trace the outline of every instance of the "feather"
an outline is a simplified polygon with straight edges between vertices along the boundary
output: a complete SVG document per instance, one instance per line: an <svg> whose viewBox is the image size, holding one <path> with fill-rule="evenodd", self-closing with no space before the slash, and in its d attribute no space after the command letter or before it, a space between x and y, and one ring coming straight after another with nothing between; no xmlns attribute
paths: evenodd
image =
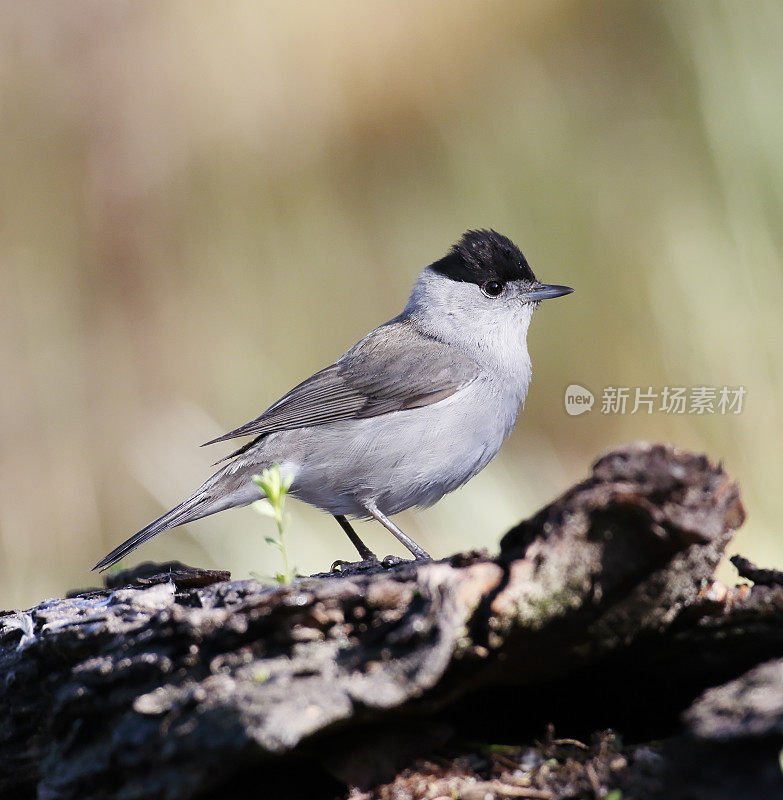
<svg viewBox="0 0 783 800"><path fill-rule="evenodd" d="M294 388L257 418L205 444L211 444L246 435L264 436L277 431L321 425L341 420L367 418L425 406L445 399L475 379L479 373L478 365L452 347L421 332L408 319L398 318L369 334L335 363L315 374ZM247 449L242 447L235 455Z"/></svg>

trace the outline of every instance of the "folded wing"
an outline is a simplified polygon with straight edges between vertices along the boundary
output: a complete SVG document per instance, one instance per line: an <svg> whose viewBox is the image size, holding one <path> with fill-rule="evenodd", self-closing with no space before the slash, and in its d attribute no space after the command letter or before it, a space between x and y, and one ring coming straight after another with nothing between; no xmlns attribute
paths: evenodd
<svg viewBox="0 0 783 800"><path fill-rule="evenodd" d="M420 332L408 320L396 320L375 330L350 350L334 364L315 374L294 388L257 418L206 444L248 435L262 436L278 431L319 425L341 420L366 418L424 406L443 400L461 389L477 377L479 369L474 362L451 347Z"/></svg>

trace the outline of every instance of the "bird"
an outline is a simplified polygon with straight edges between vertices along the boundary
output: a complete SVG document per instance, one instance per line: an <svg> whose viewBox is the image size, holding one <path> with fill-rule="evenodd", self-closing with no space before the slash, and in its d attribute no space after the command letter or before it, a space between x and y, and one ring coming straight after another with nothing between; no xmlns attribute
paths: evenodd
<svg viewBox="0 0 783 800"><path fill-rule="evenodd" d="M297 385L256 418L205 444L209 445L240 437L254 437L219 462L228 461L187 499L124 541L92 568L104 571L148 540L165 531L230 508L245 506L263 497L252 477L275 464L290 483L289 494L334 516L359 554L359 564L378 564L378 558L359 537L349 519L374 519L395 536L417 561L431 556L389 518L405 509L430 506L474 477L493 459L512 430L526 398L532 371L526 340L531 317L541 301L572 293L572 287L539 283L523 253L510 239L492 229L468 230L442 257L420 271L403 312L366 335L333 363Z"/></svg>

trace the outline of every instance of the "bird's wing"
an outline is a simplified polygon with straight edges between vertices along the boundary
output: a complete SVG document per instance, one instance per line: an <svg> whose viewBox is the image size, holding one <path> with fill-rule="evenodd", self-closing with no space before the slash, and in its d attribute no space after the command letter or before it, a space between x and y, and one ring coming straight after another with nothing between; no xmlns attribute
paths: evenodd
<svg viewBox="0 0 783 800"><path fill-rule="evenodd" d="M453 348L420 332L407 321L392 321L368 335L335 363L299 384L257 418L206 444L248 435L263 435L282 430L321 425L340 420L366 418L429 405L450 396L476 378L479 372L478 366Z"/></svg>

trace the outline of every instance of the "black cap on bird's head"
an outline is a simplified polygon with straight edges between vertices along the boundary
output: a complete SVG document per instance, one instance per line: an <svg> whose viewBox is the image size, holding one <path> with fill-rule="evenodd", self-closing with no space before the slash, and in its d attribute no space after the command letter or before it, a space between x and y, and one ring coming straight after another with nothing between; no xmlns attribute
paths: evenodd
<svg viewBox="0 0 783 800"><path fill-rule="evenodd" d="M537 280L530 266L519 248L508 238L491 229L468 230L445 256L430 266L433 270L454 281L474 283L482 287L493 284L503 285L512 281L524 281L530 284L530 290L526 294L526 299L536 301L560 296L574 291L569 287L541 284Z"/></svg>
<svg viewBox="0 0 783 800"><path fill-rule="evenodd" d="M465 233L459 241L452 247L447 255L431 266L434 270L453 280L480 284L492 280L505 282L522 279L535 282L535 276L521 251L511 240L493 230L472 230Z"/></svg>

